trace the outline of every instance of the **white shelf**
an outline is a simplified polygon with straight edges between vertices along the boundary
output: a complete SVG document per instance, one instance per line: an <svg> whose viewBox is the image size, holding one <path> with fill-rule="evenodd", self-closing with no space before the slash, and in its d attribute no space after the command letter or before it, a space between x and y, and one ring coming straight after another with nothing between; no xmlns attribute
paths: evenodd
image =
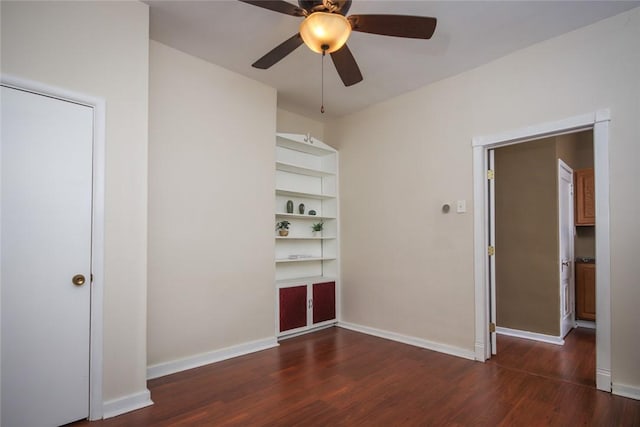
<svg viewBox="0 0 640 427"><path fill-rule="evenodd" d="M328 282L335 282L335 299L339 298L339 232L338 219L339 205L337 195L339 190L338 179L339 170L337 150L308 135L278 133L276 138L275 157L275 206L274 214L275 222L289 220L292 224L292 229L288 236L280 236L276 231L274 239L275 284L279 294L281 289L301 286L305 287L307 301L305 326L280 331L280 324L276 322L276 337L295 336L336 322L336 318L313 324L312 302L314 295L313 285ZM281 309L290 310L301 310L303 301L298 304L281 306L280 298L276 298L276 309L277 317L282 318ZM312 224L325 223L324 231L312 234ZM289 213L285 213L294 201L298 209ZM330 298L325 302L319 301L319 305L326 304L330 309ZM318 215L308 215L312 209ZM322 291L328 292L328 287ZM339 304L335 308L337 313Z"/></svg>
<svg viewBox="0 0 640 427"><path fill-rule="evenodd" d="M281 236L276 236L276 239L289 240L323 240L336 239L336 237L329 237L321 236L313 237L315 236L307 237L301 237Z"/></svg>
<svg viewBox="0 0 640 427"><path fill-rule="evenodd" d="M277 213L275 214L276 218L283 217L283 218L302 219L312 219L327 220L336 219L336 217L334 216L330 216L308 215L300 214L284 213Z"/></svg>
<svg viewBox="0 0 640 427"><path fill-rule="evenodd" d="M277 133L276 145L285 148L319 156L323 156L335 154L336 150L320 141L316 140L315 138L297 134Z"/></svg>
<svg viewBox="0 0 640 427"><path fill-rule="evenodd" d="M276 189L276 195L292 197L304 198L324 200L329 199L335 199L336 197L335 195L331 195L311 193L291 191L282 189Z"/></svg>
<svg viewBox="0 0 640 427"><path fill-rule="evenodd" d="M275 262L278 263L286 263L303 262L322 261L333 260L337 259L334 257L311 257L307 258L303 258L289 259L290 258L282 259L276 259Z"/></svg>
<svg viewBox="0 0 640 427"><path fill-rule="evenodd" d="M335 173L325 171L317 169L302 167L287 163L281 162L276 162L276 170L304 175L317 177L334 176Z"/></svg>
<svg viewBox="0 0 640 427"><path fill-rule="evenodd" d="M292 279L285 279L276 281L276 285L278 288L285 287L289 287L299 285L312 284L330 282L336 281L336 278L331 276L312 276L310 277L304 277Z"/></svg>

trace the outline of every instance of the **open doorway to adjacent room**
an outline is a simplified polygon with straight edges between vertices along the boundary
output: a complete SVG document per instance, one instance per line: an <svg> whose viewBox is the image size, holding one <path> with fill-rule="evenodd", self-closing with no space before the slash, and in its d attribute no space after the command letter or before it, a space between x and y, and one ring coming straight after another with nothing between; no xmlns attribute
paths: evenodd
<svg viewBox="0 0 640 427"><path fill-rule="evenodd" d="M584 266L595 267L595 229L593 174L593 130L586 130L493 149L488 152L493 169L490 198L495 239L495 279L492 283L495 291L496 330L497 334L494 363L585 385L595 385L595 275L588 274L586 281Z"/></svg>
<svg viewBox="0 0 640 427"><path fill-rule="evenodd" d="M516 369L596 387L601 390L610 391L609 223L608 210L608 111L603 111L490 136L474 138L474 164L476 292L476 357Z"/></svg>

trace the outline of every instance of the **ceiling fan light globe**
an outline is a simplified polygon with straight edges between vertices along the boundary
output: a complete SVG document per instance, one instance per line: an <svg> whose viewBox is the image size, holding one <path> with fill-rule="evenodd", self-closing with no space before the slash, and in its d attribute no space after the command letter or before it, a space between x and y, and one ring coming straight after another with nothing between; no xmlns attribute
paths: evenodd
<svg viewBox="0 0 640 427"><path fill-rule="evenodd" d="M320 53L331 53L340 49L346 42L351 32L351 26L349 22L343 15L336 13L314 12L302 21L299 31L304 43L313 51Z"/></svg>

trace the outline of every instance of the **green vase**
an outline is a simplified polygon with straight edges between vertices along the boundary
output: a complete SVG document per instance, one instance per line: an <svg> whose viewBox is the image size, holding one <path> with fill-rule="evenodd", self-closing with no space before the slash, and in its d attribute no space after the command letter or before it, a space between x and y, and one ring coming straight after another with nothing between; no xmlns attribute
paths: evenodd
<svg viewBox="0 0 640 427"><path fill-rule="evenodd" d="M299 212L300 214L304 214L305 210L305 205L302 203L300 203L299 206Z"/></svg>
<svg viewBox="0 0 640 427"><path fill-rule="evenodd" d="M291 214L292 212L293 214L294 205L292 200L288 200L286 204L286 212Z"/></svg>

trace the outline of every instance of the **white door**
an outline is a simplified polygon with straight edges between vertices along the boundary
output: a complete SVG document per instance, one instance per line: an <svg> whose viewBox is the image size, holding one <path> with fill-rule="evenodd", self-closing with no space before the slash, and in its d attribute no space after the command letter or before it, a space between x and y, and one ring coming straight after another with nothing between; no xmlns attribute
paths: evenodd
<svg viewBox="0 0 640 427"><path fill-rule="evenodd" d="M561 337L563 337L573 328L575 323L574 314L574 273L573 269L574 265L574 233L573 190L573 172L571 168L559 159L558 167L559 227L559 261L560 283L560 320Z"/></svg>
<svg viewBox="0 0 640 427"><path fill-rule="evenodd" d="M93 108L7 87L2 87L1 204L1 365L2 427L55 426L87 417L89 408L90 271L91 259ZM86 279L81 285L80 275Z"/></svg>

